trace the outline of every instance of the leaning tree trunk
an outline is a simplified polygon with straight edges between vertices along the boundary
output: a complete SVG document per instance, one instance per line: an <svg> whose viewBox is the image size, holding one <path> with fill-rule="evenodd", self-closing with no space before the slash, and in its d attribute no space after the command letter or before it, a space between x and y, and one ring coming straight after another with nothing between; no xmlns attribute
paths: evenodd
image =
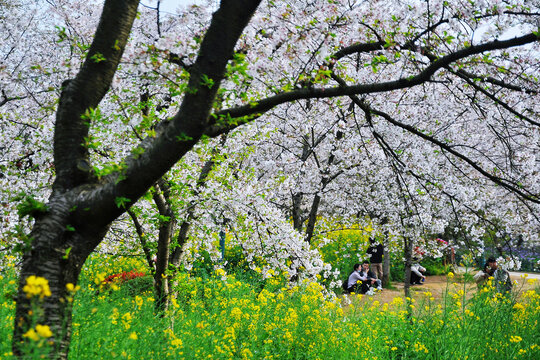
<svg viewBox="0 0 540 360"><path fill-rule="evenodd" d="M181 258L182 256L192 222L195 218L195 210L197 205L197 201L190 201L185 218L180 227L180 229L177 237L176 246L173 250L169 261L175 271L179 267ZM216 163L215 158L221 149L225 145L227 138L227 134L222 134L219 145L215 147L212 151L211 157L207 160L201 169L196 185L196 190L195 194L199 195L201 188L205 186L208 176L213 169Z"/></svg>
<svg viewBox="0 0 540 360"><path fill-rule="evenodd" d="M137 235L141 244L141 247L145 255L146 260L148 265L149 270L153 275L155 272L155 263L152 257L151 250L148 245L145 232L133 209L128 209L127 213L131 217L134 224Z"/></svg>

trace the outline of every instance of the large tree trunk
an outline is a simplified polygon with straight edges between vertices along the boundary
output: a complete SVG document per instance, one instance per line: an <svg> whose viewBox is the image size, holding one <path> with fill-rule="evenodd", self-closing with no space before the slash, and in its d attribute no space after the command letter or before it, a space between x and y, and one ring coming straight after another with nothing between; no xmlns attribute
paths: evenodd
<svg viewBox="0 0 540 360"><path fill-rule="evenodd" d="M66 284L76 285L82 267L86 259L102 239L107 231L107 227L94 227L90 223L83 224L70 217L70 204L64 197L49 204L49 210L47 214L37 219L33 230L30 235L33 240L29 251L24 253L22 267L19 280L19 289L16 304L13 344L13 352L15 356L22 357L24 349L28 349L27 339L23 335L38 324L49 326L53 334L51 341L53 341L51 358L67 359L71 334L71 303L67 298L73 295L66 290ZM24 290L27 280L31 276L44 277L48 282L50 290L50 296L44 296L40 301L39 296L28 298Z"/></svg>

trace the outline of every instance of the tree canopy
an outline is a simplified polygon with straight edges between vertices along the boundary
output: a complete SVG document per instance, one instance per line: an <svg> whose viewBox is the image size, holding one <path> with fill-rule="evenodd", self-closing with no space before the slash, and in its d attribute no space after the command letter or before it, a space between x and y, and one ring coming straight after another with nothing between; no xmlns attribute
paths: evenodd
<svg viewBox="0 0 540 360"><path fill-rule="evenodd" d="M192 190L177 208L190 203L204 192L209 194L206 208L198 208L200 228L219 228L220 216L234 219L236 228L259 228L258 243L281 246L273 255L277 265L298 261L288 272L311 263L310 277L324 270L324 264L305 243L312 238L318 213L346 218L367 216L384 229L411 238L443 231L449 225L466 230L471 241L478 241L487 226L495 226L502 232L523 234L528 243L538 242L539 179L538 4L528 1L505 2L335 1L270 1L222 0L217 10L213 5L189 7L177 15L167 16L134 0L106 1L103 6L90 2L61 0L50 3L46 10L30 0L10 9L10 17L0 25L2 34L0 75L1 165L4 248L17 245L23 256L15 325L14 353L29 324L25 322L30 304L22 289L27 276L38 275L50 280L52 296L43 303L43 319L55 332L67 334L59 343L58 358L67 357L71 312L63 300L67 283L76 284L83 263L105 237L111 225L162 179L169 175ZM195 192L198 169L220 145L223 154L206 189ZM246 249L264 252L266 246L254 243ZM224 146L216 138L229 133Z"/></svg>

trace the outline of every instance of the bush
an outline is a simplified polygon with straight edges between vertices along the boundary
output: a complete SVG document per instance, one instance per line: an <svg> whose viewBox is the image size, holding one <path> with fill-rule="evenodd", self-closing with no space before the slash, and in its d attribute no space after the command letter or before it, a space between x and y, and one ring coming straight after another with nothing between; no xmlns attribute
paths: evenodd
<svg viewBox="0 0 540 360"><path fill-rule="evenodd" d="M451 265L444 265L443 262L442 258L432 259L434 258L426 258L421 261L422 266L426 268L426 275L444 275L451 271Z"/></svg>

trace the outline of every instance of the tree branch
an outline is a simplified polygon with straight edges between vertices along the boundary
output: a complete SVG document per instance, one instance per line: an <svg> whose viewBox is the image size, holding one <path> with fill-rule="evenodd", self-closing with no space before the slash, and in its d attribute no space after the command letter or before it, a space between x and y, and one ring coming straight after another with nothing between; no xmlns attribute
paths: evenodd
<svg viewBox="0 0 540 360"><path fill-rule="evenodd" d="M392 81L377 83L352 85L324 88L302 88L280 93L261 100L255 104L250 104L222 110L213 114L217 121L206 128L205 135L215 136L233 129L260 116L269 110L283 103L310 98L325 98L383 92L387 92L416 86L428 81L437 71L445 68L459 60L482 52L509 48L539 41L536 34L532 33L524 36L502 41L497 40L478 45L467 47L437 59L416 75ZM233 123L228 119L240 119Z"/></svg>
<svg viewBox="0 0 540 360"><path fill-rule="evenodd" d="M57 189L69 189L85 182L90 178L90 167L88 150L84 145L84 139L88 136L90 121L85 115L88 111L96 107L108 91L128 40L134 20L137 14L138 0L107 0L104 5L102 14L93 41L83 65L75 79L64 81L56 118L56 128L54 136L54 159L57 177L53 187Z"/></svg>

